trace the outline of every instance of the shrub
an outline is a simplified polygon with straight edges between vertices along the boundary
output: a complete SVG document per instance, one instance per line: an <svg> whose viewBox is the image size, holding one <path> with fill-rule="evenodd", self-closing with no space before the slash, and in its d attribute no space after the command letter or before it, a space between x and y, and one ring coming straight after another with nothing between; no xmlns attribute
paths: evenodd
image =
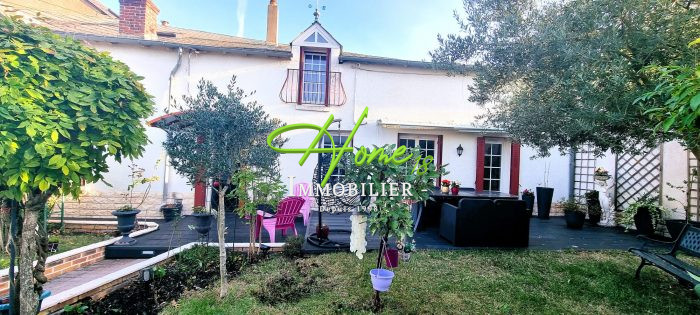
<svg viewBox="0 0 700 315"><path fill-rule="evenodd" d="M291 259L298 258L303 256L302 247L304 242L304 238L299 236L291 236L286 239L286 243L283 247L282 254L283 256Z"/></svg>
<svg viewBox="0 0 700 315"><path fill-rule="evenodd" d="M650 216L651 214L653 228L656 229L659 223L663 221L664 216L666 212L664 208L659 205L658 201L658 197L643 196L624 209L618 216L618 223L626 226L630 226L634 225L634 217L640 209L644 208L648 209Z"/></svg>
<svg viewBox="0 0 700 315"><path fill-rule="evenodd" d="M294 268L280 268L266 278L260 286L253 290L252 294L261 302L271 304L295 302L315 292L319 289L318 279L324 275L319 270L318 265L314 264L310 265L300 260L297 260Z"/></svg>
<svg viewBox="0 0 700 315"><path fill-rule="evenodd" d="M564 213L571 213L573 212L586 213L585 209L575 201L570 199L568 200L564 200L560 201L560 204Z"/></svg>

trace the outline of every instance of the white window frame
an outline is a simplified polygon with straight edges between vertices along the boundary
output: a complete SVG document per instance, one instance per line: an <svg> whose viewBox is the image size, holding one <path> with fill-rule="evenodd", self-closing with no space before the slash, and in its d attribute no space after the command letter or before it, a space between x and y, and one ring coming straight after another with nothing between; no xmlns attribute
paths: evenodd
<svg viewBox="0 0 700 315"><path fill-rule="evenodd" d="M491 141L487 140L485 143L484 152L484 168L483 186L485 191L500 191L503 181L503 166L504 146L502 142L498 141ZM492 145L496 145L500 146L500 154L493 154L493 149L489 154L487 148ZM492 169L498 169L499 173L498 178L492 178ZM493 157L498 157L499 161L498 166L494 166L493 161ZM498 182L498 189L492 189L494 182ZM487 161L490 161L490 165L486 165ZM491 159L487 159L488 156Z"/></svg>
<svg viewBox="0 0 700 315"><path fill-rule="evenodd" d="M322 105L326 105L326 99L327 85L329 84L328 75L328 59L330 57L326 52L312 51L304 51L302 57L303 68L301 84L302 84L301 91L302 103L309 104ZM311 63L307 62L307 56L312 56ZM317 57L319 62L315 62L314 56Z"/></svg>
<svg viewBox="0 0 700 315"><path fill-rule="evenodd" d="M340 137L342 143L334 143L335 147L338 148L342 147L344 143L347 139L349 137L350 131L334 131L328 130L332 137ZM344 175L344 171L336 167L330 177L329 182L333 183L340 182L340 180ZM319 148L326 148L327 143L326 142L326 134L321 139L319 146ZM351 142L350 145L352 147L354 139L350 139ZM328 144L328 148L330 148L330 144ZM325 154L330 154L329 152Z"/></svg>

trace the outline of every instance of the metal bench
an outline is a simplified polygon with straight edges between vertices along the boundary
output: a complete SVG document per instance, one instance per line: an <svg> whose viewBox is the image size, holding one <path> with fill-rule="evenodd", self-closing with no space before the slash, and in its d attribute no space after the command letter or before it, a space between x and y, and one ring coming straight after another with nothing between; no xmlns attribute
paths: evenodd
<svg viewBox="0 0 700 315"><path fill-rule="evenodd" d="M641 258L641 263L636 271L635 278L639 279L641 270L645 265L653 265L677 278L680 283L695 286L700 284L697 277L692 277L690 273L700 277L700 269L692 265L677 258L676 255L679 251L691 256L700 257L700 229L687 224L684 228L679 237L673 242L664 242L651 239L647 237L641 237L648 241L639 248L630 248L629 251ZM654 252L649 247L657 245L670 245L671 249L668 253Z"/></svg>

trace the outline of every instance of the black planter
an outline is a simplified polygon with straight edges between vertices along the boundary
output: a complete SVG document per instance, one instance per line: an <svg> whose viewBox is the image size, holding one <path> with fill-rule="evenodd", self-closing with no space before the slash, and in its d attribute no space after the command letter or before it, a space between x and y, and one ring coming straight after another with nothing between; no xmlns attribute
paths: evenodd
<svg viewBox="0 0 700 315"><path fill-rule="evenodd" d="M688 221L681 219L666 219L665 222L667 228L670 235L673 240L677 239L685 225L687 223L694 227L700 227L700 222L696 221Z"/></svg>
<svg viewBox="0 0 700 315"><path fill-rule="evenodd" d="M176 206L162 206L161 209L165 222L169 222L180 216L181 210L180 212L180 207Z"/></svg>
<svg viewBox="0 0 700 315"><path fill-rule="evenodd" d="M534 209L535 196L533 195L525 195L523 194L521 198L525 202L526 206L526 210L528 210L528 212L532 217L533 207Z"/></svg>
<svg viewBox="0 0 700 315"><path fill-rule="evenodd" d="M586 198L587 209L588 211L589 223L592 225L596 225L600 222L601 218L602 209L600 204L599 195L599 191L592 191L589 193L587 193Z"/></svg>
<svg viewBox="0 0 700 315"><path fill-rule="evenodd" d="M538 218L543 219L549 219L549 215L550 213L553 194L554 189L547 187L536 187L536 192L538 212Z"/></svg>
<svg viewBox="0 0 700 315"><path fill-rule="evenodd" d="M196 213L192 215L195 219L195 230L199 233L201 237L205 237L209 232L211 227L211 219L212 215L207 213Z"/></svg>
<svg viewBox="0 0 700 315"><path fill-rule="evenodd" d="M129 211L113 211L112 214L116 216L118 224L117 227L122 236L123 237L113 244L120 245L129 245L133 244L137 241L129 236L129 232L134 228L136 216L141 210L131 210Z"/></svg>
<svg viewBox="0 0 700 315"><path fill-rule="evenodd" d="M652 218L649 209L645 207L640 207L637 212L634 216L634 221L638 234L645 235L649 235L649 236L654 234L654 228Z"/></svg>
<svg viewBox="0 0 700 315"><path fill-rule="evenodd" d="M574 229L581 229L583 226L585 222L586 213L577 211L570 211L565 213L565 217L567 228Z"/></svg>

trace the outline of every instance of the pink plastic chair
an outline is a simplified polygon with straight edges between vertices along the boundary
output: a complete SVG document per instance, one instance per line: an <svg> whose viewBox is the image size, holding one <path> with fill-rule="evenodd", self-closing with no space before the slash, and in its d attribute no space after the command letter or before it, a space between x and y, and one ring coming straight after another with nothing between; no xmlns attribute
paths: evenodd
<svg viewBox="0 0 700 315"><path fill-rule="evenodd" d="M304 194L302 191L311 193L310 187L311 188L310 184L301 182L295 185L294 188L294 196L303 198L305 202L304 203L300 211L302 216L303 216L303 220L304 226L307 226L309 221L311 205L313 201L312 197Z"/></svg>
<svg viewBox="0 0 700 315"><path fill-rule="evenodd" d="M275 243L275 234L276 230L282 230L282 235L285 236L288 229L292 229L295 235L298 235L295 226L295 219L300 213L300 211L305 201L300 197L287 197L280 202L277 208L277 212L273 215L260 210L258 210L257 222L262 222L261 226L267 230L271 243ZM260 229L256 228L256 239L260 239Z"/></svg>

